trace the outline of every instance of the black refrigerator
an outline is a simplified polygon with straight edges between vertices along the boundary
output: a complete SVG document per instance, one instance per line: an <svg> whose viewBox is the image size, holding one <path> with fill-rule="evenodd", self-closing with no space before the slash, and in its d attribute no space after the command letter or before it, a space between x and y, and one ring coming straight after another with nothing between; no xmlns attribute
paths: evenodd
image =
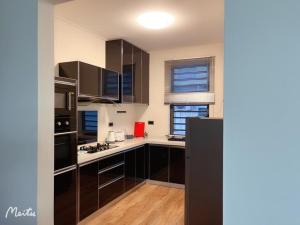
<svg viewBox="0 0 300 225"><path fill-rule="evenodd" d="M222 225L223 221L223 138L223 119L187 118L187 125L186 148L186 179L185 214L185 225Z"/></svg>

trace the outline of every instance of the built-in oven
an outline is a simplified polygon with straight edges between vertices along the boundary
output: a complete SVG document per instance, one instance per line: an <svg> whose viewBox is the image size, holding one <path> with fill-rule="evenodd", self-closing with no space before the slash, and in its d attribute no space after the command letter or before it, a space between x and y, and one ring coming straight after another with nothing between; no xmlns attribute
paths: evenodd
<svg viewBox="0 0 300 225"><path fill-rule="evenodd" d="M77 124L76 120L77 114L77 91L76 80L66 78L56 77L55 82L55 133L60 133L65 132L76 131L77 129Z"/></svg>
<svg viewBox="0 0 300 225"><path fill-rule="evenodd" d="M76 165L77 161L77 132L75 131L74 131L62 134L59 133L55 135L54 159L54 167L55 171L59 171L66 168Z"/></svg>

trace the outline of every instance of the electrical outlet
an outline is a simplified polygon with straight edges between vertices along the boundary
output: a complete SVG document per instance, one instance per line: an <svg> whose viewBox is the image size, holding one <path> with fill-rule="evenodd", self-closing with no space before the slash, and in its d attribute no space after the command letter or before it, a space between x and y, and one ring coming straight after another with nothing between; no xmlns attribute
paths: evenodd
<svg viewBox="0 0 300 225"><path fill-rule="evenodd" d="M120 110L116 112L119 114L126 114L128 112L124 110Z"/></svg>

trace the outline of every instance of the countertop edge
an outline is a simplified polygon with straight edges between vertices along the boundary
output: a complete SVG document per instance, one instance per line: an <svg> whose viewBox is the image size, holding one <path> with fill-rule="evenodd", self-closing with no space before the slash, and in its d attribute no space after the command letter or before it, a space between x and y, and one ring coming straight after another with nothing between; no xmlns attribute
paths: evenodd
<svg viewBox="0 0 300 225"><path fill-rule="evenodd" d="M125 146L120 146L114 149L107 150L103 152L101 152L90 154L86 154L78 155L78 160L77 165L87 164L90 162L96 161L101 159L102 158L119 153L124 152L131 149L148 144L163 145L181 147L185 147L185 142L181 142L175 141L176 142L171 142L167 140L146 139L139 139L141 140L136 139L134 143L126 143L126 146L124 143L120 143L124 145Z"/></svg>

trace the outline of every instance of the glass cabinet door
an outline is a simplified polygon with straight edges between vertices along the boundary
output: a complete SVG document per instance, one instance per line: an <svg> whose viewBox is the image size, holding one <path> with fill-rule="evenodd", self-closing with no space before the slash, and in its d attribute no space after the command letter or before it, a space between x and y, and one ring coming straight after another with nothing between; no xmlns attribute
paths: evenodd
<svg viewBox="0 0 300 225"><path fill-rule="evenodd" d="M134 75L133 70L134 72L133 55L133 48L131 44L125 41L123 41L123 73L122 77L123 89L123 102L125 102L129 103L133 102L133 97L134 89L133 91L134 83Z"/></svg>
<svg viewBox="0 0 300 225"><path fill-rule="evenodd" d="M116 72L110 70L104 69L102 69L102 97L106 98L107 99L115 100L115 101L119 100L119 74Z"/></svg>

